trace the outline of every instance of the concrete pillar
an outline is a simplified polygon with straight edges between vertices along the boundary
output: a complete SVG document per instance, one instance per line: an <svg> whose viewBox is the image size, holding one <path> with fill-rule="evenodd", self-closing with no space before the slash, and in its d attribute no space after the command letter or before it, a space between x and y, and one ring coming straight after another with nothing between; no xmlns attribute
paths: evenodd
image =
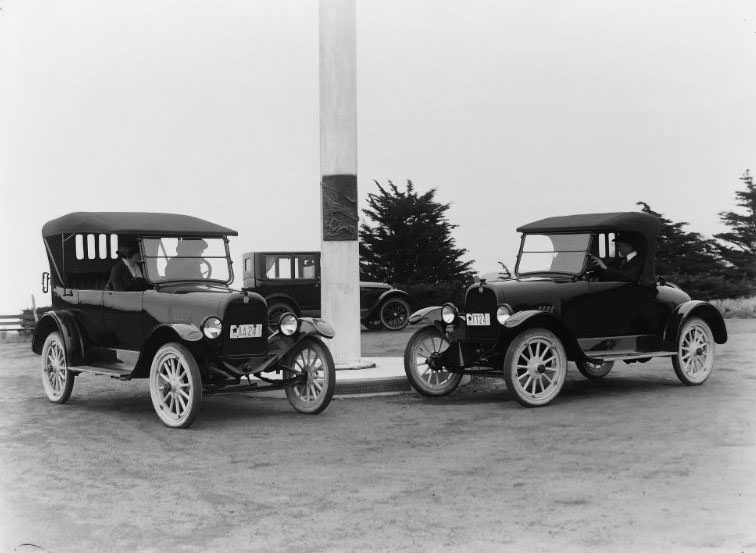
<svg viewBox="0 0 756 553"><path fill-rule="evenodd" d="M319 0L319 56L322 232L321 283L322 317L336 329L336 337L329 343L337 365L357 365L360 360L359 273L357 189L356 66L356 0Z"/></svg>

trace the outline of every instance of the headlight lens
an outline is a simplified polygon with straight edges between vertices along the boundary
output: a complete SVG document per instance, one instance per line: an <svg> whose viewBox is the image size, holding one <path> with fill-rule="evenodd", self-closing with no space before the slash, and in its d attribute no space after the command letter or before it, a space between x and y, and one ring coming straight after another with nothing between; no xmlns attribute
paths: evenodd
<svg viewBox="0 0 756 553"><path fill-rule="evenodd" d="M202 326L202 330L205 336L209 339L214 339L220 336L222 332L222 325L221 320L217 317L210 317L205 320Z"/></svg>
<svg viewBox="0 0 756 553"><path fill-rule="evenodd" d="M447 303L442 306L441 313L441 318L445 324L450 324L454 323L457 317L458 312L455 306L451 303Z"/></svg>
<svg viewBox="0 0 756 553"><path fill-rule="evenodd" d="M279 329L281 333L286 336L291 336L296 333L298 328L299 322L297 318L294 314L290 313L284 313L279 320Z"/></svg>
<svg viewBox="0 0 756 553"><path fill-rule="evenodd" d="M496 317L499 324L504 325L506 321L510 318L512 314L512 310L509 305L503 304L505 305L501 305L497 308Z"/></svg>

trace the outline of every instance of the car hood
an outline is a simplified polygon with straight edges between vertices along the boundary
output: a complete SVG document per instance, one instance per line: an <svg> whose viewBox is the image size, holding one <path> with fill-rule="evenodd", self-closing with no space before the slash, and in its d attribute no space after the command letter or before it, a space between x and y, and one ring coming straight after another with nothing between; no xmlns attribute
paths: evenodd
<svg viewBox="0 0 756 553"><path fill-rule="evenodd" d="M388 284L379 282L370 282L360 281L360 287L364 289L366 288L373 289L388 290L392 288L392 286Z"/></svg>
<svg viewBox="0 0 756 553"><path fill-rule="evenodd" d="M235 290L223 287L203 284L182 284L163 285L159 290L147 290L144 295L144 309L157 321L161 322L184 323L199 326L210 316L216 316L225 321L231 306L241 304L249 315L245 318L255 319L244 321L250 323L265 323L267 310L266 302L260 295L253 292Z"/></svg>
<svg viewBox="0 0 756 553"><path fill-rule="evenodd" d="M542 309L552 306L558 306L566 299L588 291L588 283L584 281L578 281L568 278L521 277L484 283L481 288L490 290L494 293L498 304L507 303L516 311L527 309ZM480 284L476 284L469 287L467 293L467 298L479 293Z"/></svg>

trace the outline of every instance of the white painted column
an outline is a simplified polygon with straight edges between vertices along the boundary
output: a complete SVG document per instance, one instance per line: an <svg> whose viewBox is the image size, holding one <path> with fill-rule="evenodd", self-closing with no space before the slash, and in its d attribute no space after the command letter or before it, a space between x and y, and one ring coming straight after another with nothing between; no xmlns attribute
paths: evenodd
<svg viewBox="0 0 756 553"><path fill-rule="evenodd" d="M322 317L335 328L336 337L329 343L337 365L357 365L360 360L359 269L357 193L356 58L356 0L319 0L319 71L320 101L322 254L321 261L321 285Z"/></svg>

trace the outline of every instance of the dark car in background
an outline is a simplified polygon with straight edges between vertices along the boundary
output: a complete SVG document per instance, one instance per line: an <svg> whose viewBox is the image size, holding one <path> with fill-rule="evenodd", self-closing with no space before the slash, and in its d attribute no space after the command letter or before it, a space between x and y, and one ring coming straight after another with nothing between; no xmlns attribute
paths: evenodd
<svg viewBox="0 0 756 553"><path fill-rule="evenodd" d="M715 345L727 342L726 324L717 309L706 301L694 300L675 285L656 278L654 256L661 225L656 217L636 211L551 217L518 227L522 237L514 275L499 273L493 281L481 280L467 289L463 307L450 304L425 308L411 315L409 323L420 326L405 349L405 370L412 387L425 396L440 396L452 392L465 374L503 377L510 392L524 407L549 404L560 392L565 381L568 361L573 361L584 376L591 379L604 378L616 362L637 363L656 357L670 357L676 375L686 386L705 383L714 368ZM632 240L643 263L639 279L629 282L603 279L590 262L592 256L609 260L618 257L612 242L620 233Z"/></svg>
<svg viewBox="0 0 756 553"><path fill-rule="evenodd" d="M243 283L244 289L255 291L264 297L268 301L270 321L275 322L284 312L292 312L299 315L320 316L321 306L321 276L320 252L270 252L248 252L243 255L244 278ZM371 329L401 330L407 326L410 312L407 293L384 283L372 282L360 282L360 317L363 324Z"/></svg>
<svg viewBox="0 0 756 553"><path fill-rule="evenodd" d="M105 375L124 381L148 377L151 400L159 419L168 427L187 428L197 416L203 394L283 388L292 407L303 413L319 413L328 406L335 388L335 365L324 339L333 337L333 329L321 319L300 318L285 312L275 326L268 323L266 300L254 292L233 290L228 286L234 278L227 239L236 231L195 217L167 213L79 212L66 215L44 224L42 233L51 271L43 276L43 290L52 294L52 309L38 320L31 348L42 357L42 384L49 400L61 404L68 400L77 376L86 373ZM140 259L140 287L130 290L114 289L109 282L112 267L124 261L118 257L119 245L127 244Z"/></svg>

